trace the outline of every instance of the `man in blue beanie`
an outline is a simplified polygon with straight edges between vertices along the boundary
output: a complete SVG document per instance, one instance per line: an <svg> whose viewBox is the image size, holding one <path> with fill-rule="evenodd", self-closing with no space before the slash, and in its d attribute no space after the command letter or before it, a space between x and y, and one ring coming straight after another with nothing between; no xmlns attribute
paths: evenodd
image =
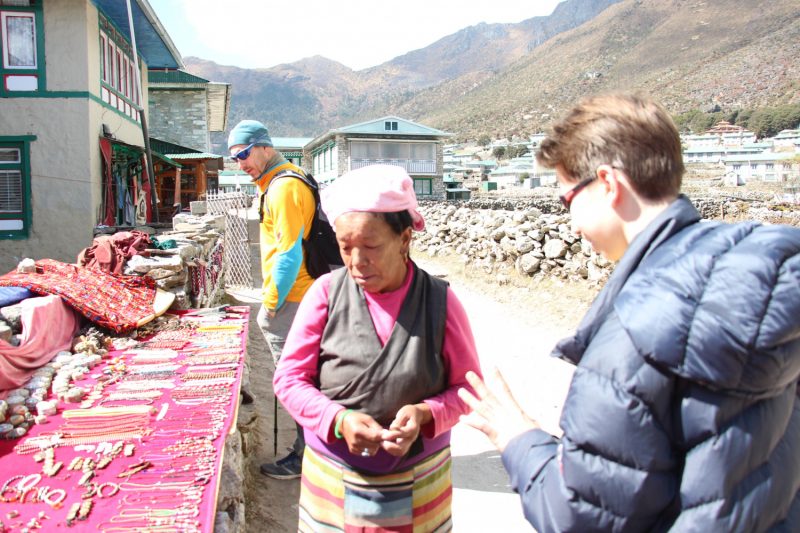
<svg viewBox="0 0 800 533"><path fill-rule="evenodd" d="M557 440L520 409L496 369L493 374L496 396L474 374L466 376L482 400L462 389L459 394L475 411L463 420L486 434L500 451L513 488L520 494L525 515L539 533L644 532L800 532L800 399L797 394L800 375L800 229L788 226L704 221L680 189L684 170L680 137L668 111L645 96L613 94L595 97L576 106L541 144L536 158L544 167L555 168L565 208L572 214L572 227L609 260L620 261L573 336L559 342L552 354L576 365L560 423L564 435Z"/></svg>
<svg viewBox="0 0 800 533"><path fill-rule="evenodd" d="M300 302L313 281L306 268L303 252L302 240L309 237L316 207L313 193L309 187L299 179L279 179L270 187L273 177L282 171L289 170L305 175L304 170L288 161L274 149L267 128L259 121L245 120L235 126L229 135L228 144L231 156L259 188L263 217L260 223L260 242L263 282L262 299L263 303L257 318L276 367ZM289 454L275 463L261 464L261 473L276 479L300 478L302 457L305 446L302 427L297 424L297 438Z"/></svg>

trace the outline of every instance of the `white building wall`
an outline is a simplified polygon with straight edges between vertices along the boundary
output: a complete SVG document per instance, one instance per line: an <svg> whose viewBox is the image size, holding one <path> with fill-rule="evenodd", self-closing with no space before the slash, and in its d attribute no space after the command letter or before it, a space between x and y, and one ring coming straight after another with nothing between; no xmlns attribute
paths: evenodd
<svg viewBox="0 0 800 533"><path fill-rule="evenodd" d="M91 246L102 198L101 156L99 146L103 123L107 124L118 140L143 147L144 140L140 126L116 111L86 97L48 97L18 97L0 98L0 136L36 135L37 139L30 143L31 193L31 222L29 238L18 240L0 240L0 273L9 272L24 256L36 259L49 258L64 262L74 263L81 249ZM99 28L97 8L88 0L46 1L43 5L47 92L62 91L89 93L100 98ZM143 87L147 88L146 65L141 65L144 76Z"/></svg>

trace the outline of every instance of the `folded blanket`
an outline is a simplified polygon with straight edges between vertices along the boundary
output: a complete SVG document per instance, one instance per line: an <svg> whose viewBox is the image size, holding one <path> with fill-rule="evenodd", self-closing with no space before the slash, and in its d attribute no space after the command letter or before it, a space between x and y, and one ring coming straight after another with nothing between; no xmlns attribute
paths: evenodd
<svg viewBox="0 0 800 533"><path fill-rule="evenodd" d="M58 296L46 296L23 300L19 305L22 309L21 319L22 323L22 332L20 346L14 347L0 339L0 399L4 399L7 395L8 390L17 388L26 383L35 371L47 363L60 351L70 349L73 338L79 328L79 318L75 311Z"/></svg>

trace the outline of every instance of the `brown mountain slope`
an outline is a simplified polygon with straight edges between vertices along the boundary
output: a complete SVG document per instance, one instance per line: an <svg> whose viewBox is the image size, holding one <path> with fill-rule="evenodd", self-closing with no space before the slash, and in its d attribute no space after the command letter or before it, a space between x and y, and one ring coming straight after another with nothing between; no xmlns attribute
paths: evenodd
<svg viewBox="0 0 800 533"><path fill-rule="evenodd" d="M414 119L470 137L485 132L503 134L538 131L584 96L604 91L633 89L649 91L675 113L708 104L720 104L724 109L800 101L800 4L795 0L720 0L713 2L670 0L627 0L611 7L590 22L550 40L503 71L444 107L429 112L428 102L440 99L439 93L448 91L447 84L417 93L414 97L382 104L382 110L403 109ZM411 115L413 108L424 112Z"/></svg>
<svg viewBox="0 0 800 533"><path fill-rule="evenodd" d="M465 28L441 39L424 48L407 53L381 65L360 71L365 78L370 78L380 73L390 73L390 78L383 81L406 88L416 89L451 80L474 72L503 69L555 35L576 27L592 19L609 7L622 0L567 0L558 4L551 15L536 17L514 24L489 24L483 23Z"/></svg>
<svg viewBox="0 0 800 533"><path fill-rule="evenodd" d="M581 25L620 0L564 0L549 16L532 18L517 24L480 24L463 29L426 47L398 57L381 65L356 72L334 61L318 56L268 69L247 69L225 66L193 57L185 58L188 71L211 80L230 82L233 87L230 124L234 124L243 118L257 118L270 125L277 135L308 135L319 133L332 126L351 123L354 116L392 97L409 98L413 92L436 84L458 81L455 86L484 79L495 71L503 69L558 33Z"/></svg>

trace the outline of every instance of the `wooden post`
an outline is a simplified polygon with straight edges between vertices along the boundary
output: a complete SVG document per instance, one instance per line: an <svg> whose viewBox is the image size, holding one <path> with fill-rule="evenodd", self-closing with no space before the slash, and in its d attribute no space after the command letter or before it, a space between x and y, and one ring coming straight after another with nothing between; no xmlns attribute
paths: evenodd
<svg viewBox="0 0 800 533"><path fill-rule="evenodd" d="M175 178L175 194L173 202L173 208L176 203L181 205L180 211L182 211L181 192L181 169L176 167Z"/></svg>
<svg viewBox="0 0 800 533"><path fill-rule="evenodd" d="M133 57L135 62L135 79L141 105L139 108L139 115L141 122L143 134L149 184L152 208L152 214L153 222L159 222L153 162L149 141L149 135L146 116L143 105L144 101L144 96L141 81L141 75L134 29L132 17L131 2L127 0L127 5L129 28L131 39Z"/></svg>

